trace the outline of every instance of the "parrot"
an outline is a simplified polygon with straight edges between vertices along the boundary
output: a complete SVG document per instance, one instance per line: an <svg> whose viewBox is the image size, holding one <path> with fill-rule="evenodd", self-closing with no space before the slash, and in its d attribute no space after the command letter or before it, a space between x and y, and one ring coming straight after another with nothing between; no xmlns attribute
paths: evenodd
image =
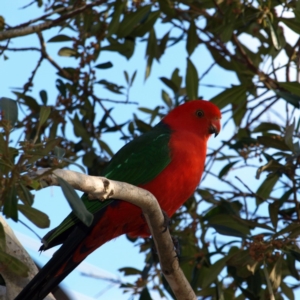
<svg viewBox="0 0 300 300"><path fill-rule="evenodd" d="M163 212L170 218L194 192L200 182L205 165L208 138L212 135L217 136L221 129L221 113L218 107L211 102L203 100L190 100L174 108L156 125L152 129L127 143L114 155L101 175L108 179L125 182L147 190L155 196ZM49 261L35 276L14 300L42 300L72 271L91 253L105 243L126 233L131 237L146 237L150 236L150 231L139 207L119 199L110 199L105 201L91 200L84 193L81 199L86 207L94 216L91 226L87 226L83 223L71 212L61 224L46 234L42 241L41 252L57 245L62 244Z"/></svg>

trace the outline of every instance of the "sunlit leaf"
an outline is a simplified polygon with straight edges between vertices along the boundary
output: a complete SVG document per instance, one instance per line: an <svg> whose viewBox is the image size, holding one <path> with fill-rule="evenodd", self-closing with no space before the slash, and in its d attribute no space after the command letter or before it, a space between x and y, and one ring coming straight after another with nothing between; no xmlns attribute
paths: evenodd
<svg viewBox="0 0 300 300"><path fill-rule="evenodd" d="M58 54L59 56L68 57L76 56L77 54L77 52L72 48L66 47L61 48L58 52Z"/></svg>

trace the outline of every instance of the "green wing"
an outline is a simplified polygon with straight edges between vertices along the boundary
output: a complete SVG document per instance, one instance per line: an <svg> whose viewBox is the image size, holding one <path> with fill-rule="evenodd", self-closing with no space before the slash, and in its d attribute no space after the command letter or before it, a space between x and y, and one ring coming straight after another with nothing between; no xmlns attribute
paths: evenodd
<svg viewBox="0 0 300 300"><path fill-rule="evenodd" d="M150 131L140 136L127 144L117 152L103 172L102 175L109 179L126 182L135 185L145 184L155 178L158 174L164 170L171 160L170 155L169 142L171 135L171 131L168 126L164 125L163 123L160 123ZM44 250L63 242L72 229L73 226L81 221L72 213L70 213L59 226L48 233L43 239L44 246L40 250ZM98 200L89 200L85 193L81 198L88 210L94 214L112 203L115 200L109 200L102 202Z"/></svg>

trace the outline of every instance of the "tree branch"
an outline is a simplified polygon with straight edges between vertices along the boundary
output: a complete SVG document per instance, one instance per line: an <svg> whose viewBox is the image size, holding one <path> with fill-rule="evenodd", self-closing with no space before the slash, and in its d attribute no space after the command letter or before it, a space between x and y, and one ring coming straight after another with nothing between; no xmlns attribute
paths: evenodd
<svg viewBox="0 0 300 300"><path fill-rule="evenodd" d="M84 5L80 7L73 6L72 8L68 8L66 13L55 19L54 20L46 21L43 23L35 25L23 27L17 26L19 27L9 29L4 31L0 32L0 41L17 37L28 35L34 33L40 32L47 29L57 26L58 26L64 21L80 13L81 13L87 9L101 4L106 2L103 0L99 0L93 2L89 4ZM45 16L40 17L40 18L30 21L24 24L29 24L45 18Z"/></svg>
<svg viewBox="0 0 300 300"><path fill-rule="evenodd" d="M24 263L29 268L28 277L20 277L15 274L3 264L0 261L0 265L1 275L5 281L6 287L6 295L2 297L0 295L0 299L11 300L15 298L20 292L29 282L34 276L38 271L36 266L27 252L20 243L16 237L14 233L5 220L1 215L0 220L5 232L6 250L5 248L6 253L10 255L15 257ZM55 300L51 293L44 300Z"/></svg>
<svg viewBox="0 0 300 300"><path fill-rule="evenodd" d="M76 189L87 193L92 200L96 198L102 201L112 198L127 201L141 208L146 220L154 240L160 261L161 269L173 292L178 300L184 300L186 299L193 300L197 299L195 294L180 268L173 242L168 230L164 231L164 217L160 207L155 197L148 191L126 183L106 179L102 177L90 176L72 171L58 169L49 174L50 169L41 169L37 171L30 173L30 176L35 178L38 177L44 182L46 182L49 186L58 185L57 177L64 179Z"/></svg>

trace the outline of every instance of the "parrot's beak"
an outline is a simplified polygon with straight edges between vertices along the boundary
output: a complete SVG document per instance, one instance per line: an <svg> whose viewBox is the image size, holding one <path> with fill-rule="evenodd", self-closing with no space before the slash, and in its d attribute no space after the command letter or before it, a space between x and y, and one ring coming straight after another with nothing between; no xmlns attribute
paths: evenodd
<svg viewBox="0 0 300 300"><path fill-rule="evenodd" d="M219 133L221 128L220 119L218 119L214 120L210 125L209 128L209 132L210 134L214 134L215 136L216 137Z"/></svg>

